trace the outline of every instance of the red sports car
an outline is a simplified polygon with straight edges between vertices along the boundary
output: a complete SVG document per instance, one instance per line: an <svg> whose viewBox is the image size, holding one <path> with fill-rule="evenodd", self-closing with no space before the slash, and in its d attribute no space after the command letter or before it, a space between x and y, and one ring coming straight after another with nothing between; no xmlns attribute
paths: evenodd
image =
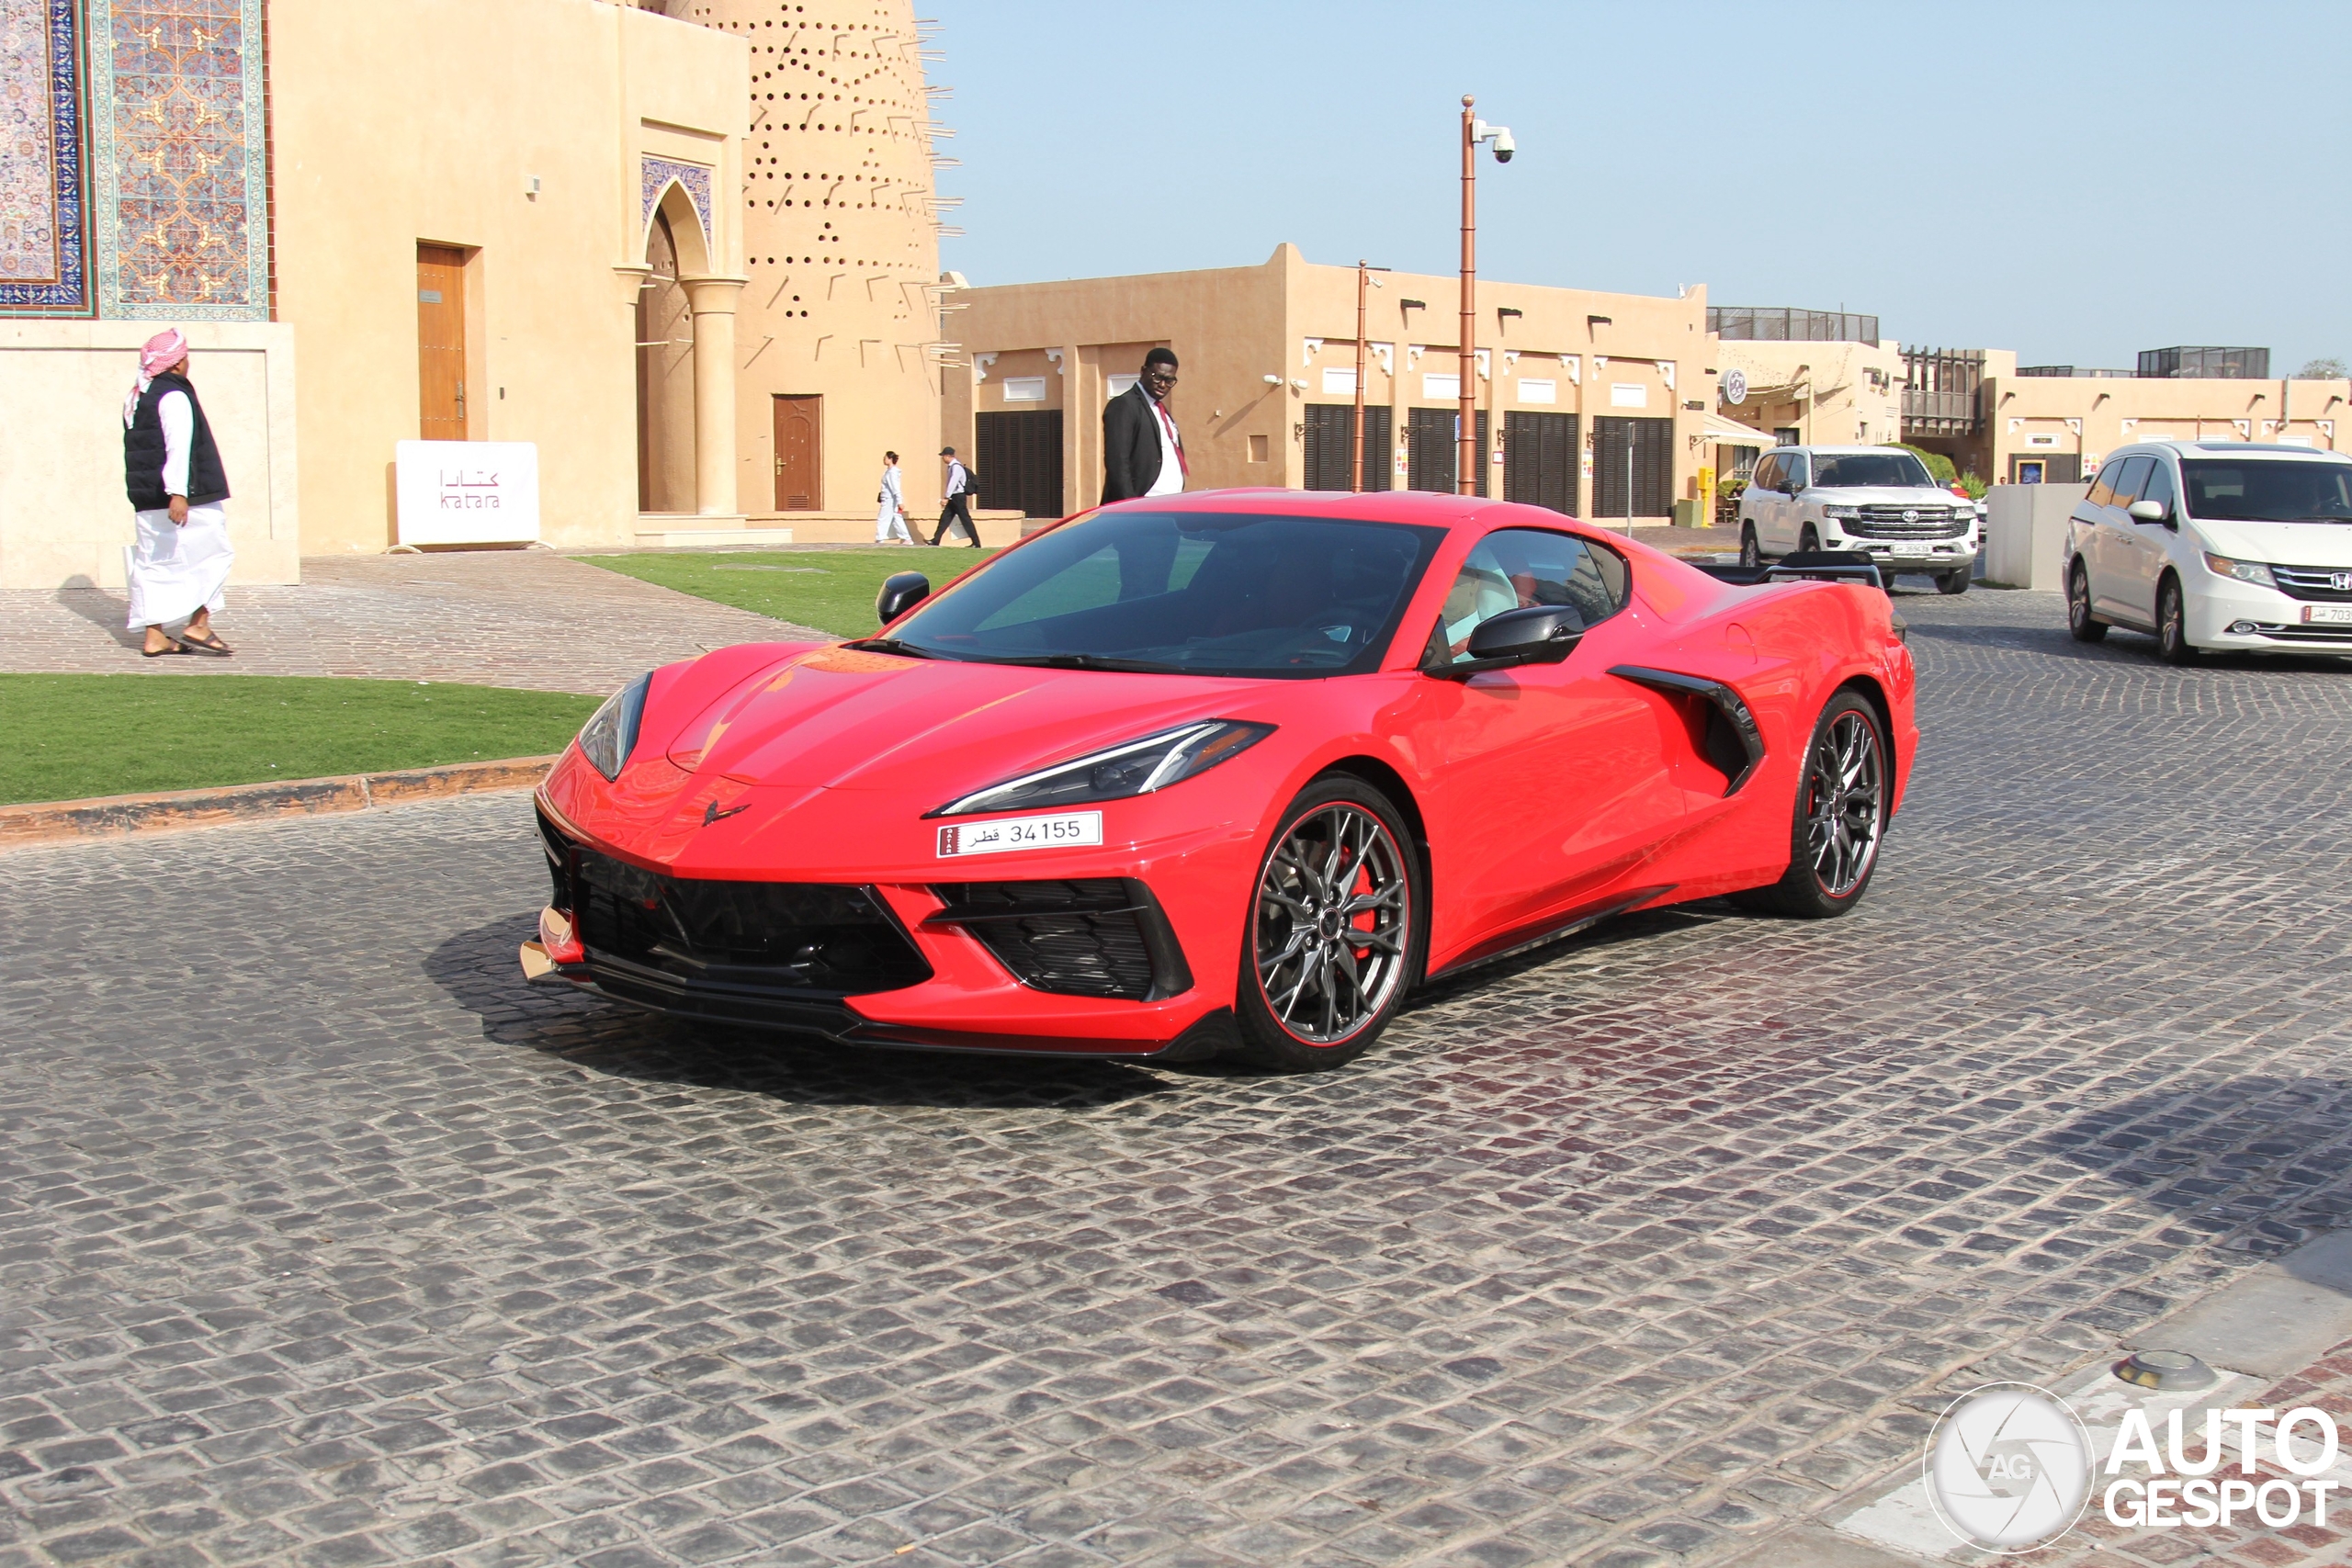
<svg viewBox="0 0 2352 1568"><path fill-rule="evenodd" d="M1230 1053L1281 1070L1329 1068L1365 1050L1416 987L1627 911L1728 894L1790 915L1836 916L1861 898L1916 750L1913 662L1872 569L1831 558L1713 573L1544 510L1466 498L1238 491L1120 503L1057 524L933 593L910 572L884 586L879 635L849 642L749 644L657 670L617 693L589 722L537 795L555 895L522 959L529 976L691 1019L800 1031L854 1043L1185 1061Z"/></svg>

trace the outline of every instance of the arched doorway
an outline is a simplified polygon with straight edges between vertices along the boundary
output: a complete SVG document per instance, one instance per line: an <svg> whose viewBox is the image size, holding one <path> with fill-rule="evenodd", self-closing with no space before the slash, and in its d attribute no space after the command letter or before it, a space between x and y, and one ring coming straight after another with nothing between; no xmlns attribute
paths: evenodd
<svg viewBox="0 0 2352 1568"><path fill-rule="evenodd" d="M668 214L657 209L649 232L647 259L651 270L639 288L636 313L639 508L648 513L684 513L696 510L693 323L687 293L681 285L677 238Z"/></svg>

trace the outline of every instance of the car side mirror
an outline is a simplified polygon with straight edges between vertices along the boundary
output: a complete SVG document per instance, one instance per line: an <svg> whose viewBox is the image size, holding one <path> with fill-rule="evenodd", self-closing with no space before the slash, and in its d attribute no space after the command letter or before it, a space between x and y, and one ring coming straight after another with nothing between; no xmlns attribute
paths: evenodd
<svg viewBox="0 0 2352 1568"><path fill-rule="evenodd" d="M2170 524L2170 511L2163 502L2152 500L2141 500L2129 504L2128 514L2134 520L2140 522Z"/></svg>
<svg viewBox="0 0 2352 1568"><path fill-rule="evenodd" d="M1806 483L1803 479L1792 477L1786 481L1786 493L1792 495L1800 494L1807 488Z"/></svg>
<svg viewBox="0 0 2352 1568"><path fill-rule="evenodd" d="M1486 620L1473 630L1467 646L1467 662L1443 664L1428 671L1444 678L1462 678L1486 671L1538 663L1556 663L1566 660L1585 633L1585 624L1575 607L1565 605L1535 605L1509 610Z"/></svg>
<svg viewBox="0 0 2352 1568"><path fill-rule="evenodd" d="M885 581L877 595L876 606L879 622L886 626L931 595L931 586L927 578L921 572L909 571L893 574Z"/></svg>

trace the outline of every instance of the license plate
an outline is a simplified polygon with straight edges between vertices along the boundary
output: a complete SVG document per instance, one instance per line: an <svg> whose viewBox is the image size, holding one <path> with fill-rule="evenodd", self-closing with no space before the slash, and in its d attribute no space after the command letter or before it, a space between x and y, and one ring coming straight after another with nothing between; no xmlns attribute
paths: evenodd
<svg viewBox="0 0 2352 1568"><path fill-rule="evenodd" d="M944 825L938 829L937 855L942 858L1015 851L1098 845L1102 842L1102 814L1099 810L995 819Z"/></svg>
<svg viewBox="0 0 2352 1568"><path fill-rule="evenodd" d="M2306 604L2302 610L2302 621L2307 624L2342 624L2352 625L2352 604Z"/></svg>
<svg viewBox="0 0 2352 1568"><path fill-rule="evenodd" d="M1928 556L1931 552L1931 546L1924 543L1897 543L1893 546L1893 554L1898 557L1912 558Z"/></svg>

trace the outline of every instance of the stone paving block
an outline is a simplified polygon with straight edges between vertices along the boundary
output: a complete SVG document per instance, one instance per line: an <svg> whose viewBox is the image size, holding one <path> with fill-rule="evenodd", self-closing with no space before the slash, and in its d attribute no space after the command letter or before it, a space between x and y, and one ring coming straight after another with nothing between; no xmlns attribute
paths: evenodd
<svg viewBox="0 0 2352 1568"><path fill-rule="evenodd" d="M519 987L512 964L543 885L526 812L498 796L1 858L0 980L0 1560L521 1563L1158 1562L1720 1562L1905 1468L1949 1393L2000 1375L2056 1376L2352 1213L2352 1023L2340 1003L2352 877L2352 676L2315 660L2161 667L2132 636L2075 646L2046 596L1903 597L1925 681L1921 770L1868 903L1844 921L1784 923L1704 906L1630 919L1423 996L1375 1054L1332 1077L866 1055L677 1026ZM2294 1398L2352 1403L2349 1354L2301 1374ZM488 587L410 563L455 623ZM150 911L201 898L215 918L157 927ZM2085 1541L2099 1561L2153 1562L2143 1542ZM2184 801L2227 801L2184 834ZM2342 1543L2277 1540L2316 1562Z"/></svg>

